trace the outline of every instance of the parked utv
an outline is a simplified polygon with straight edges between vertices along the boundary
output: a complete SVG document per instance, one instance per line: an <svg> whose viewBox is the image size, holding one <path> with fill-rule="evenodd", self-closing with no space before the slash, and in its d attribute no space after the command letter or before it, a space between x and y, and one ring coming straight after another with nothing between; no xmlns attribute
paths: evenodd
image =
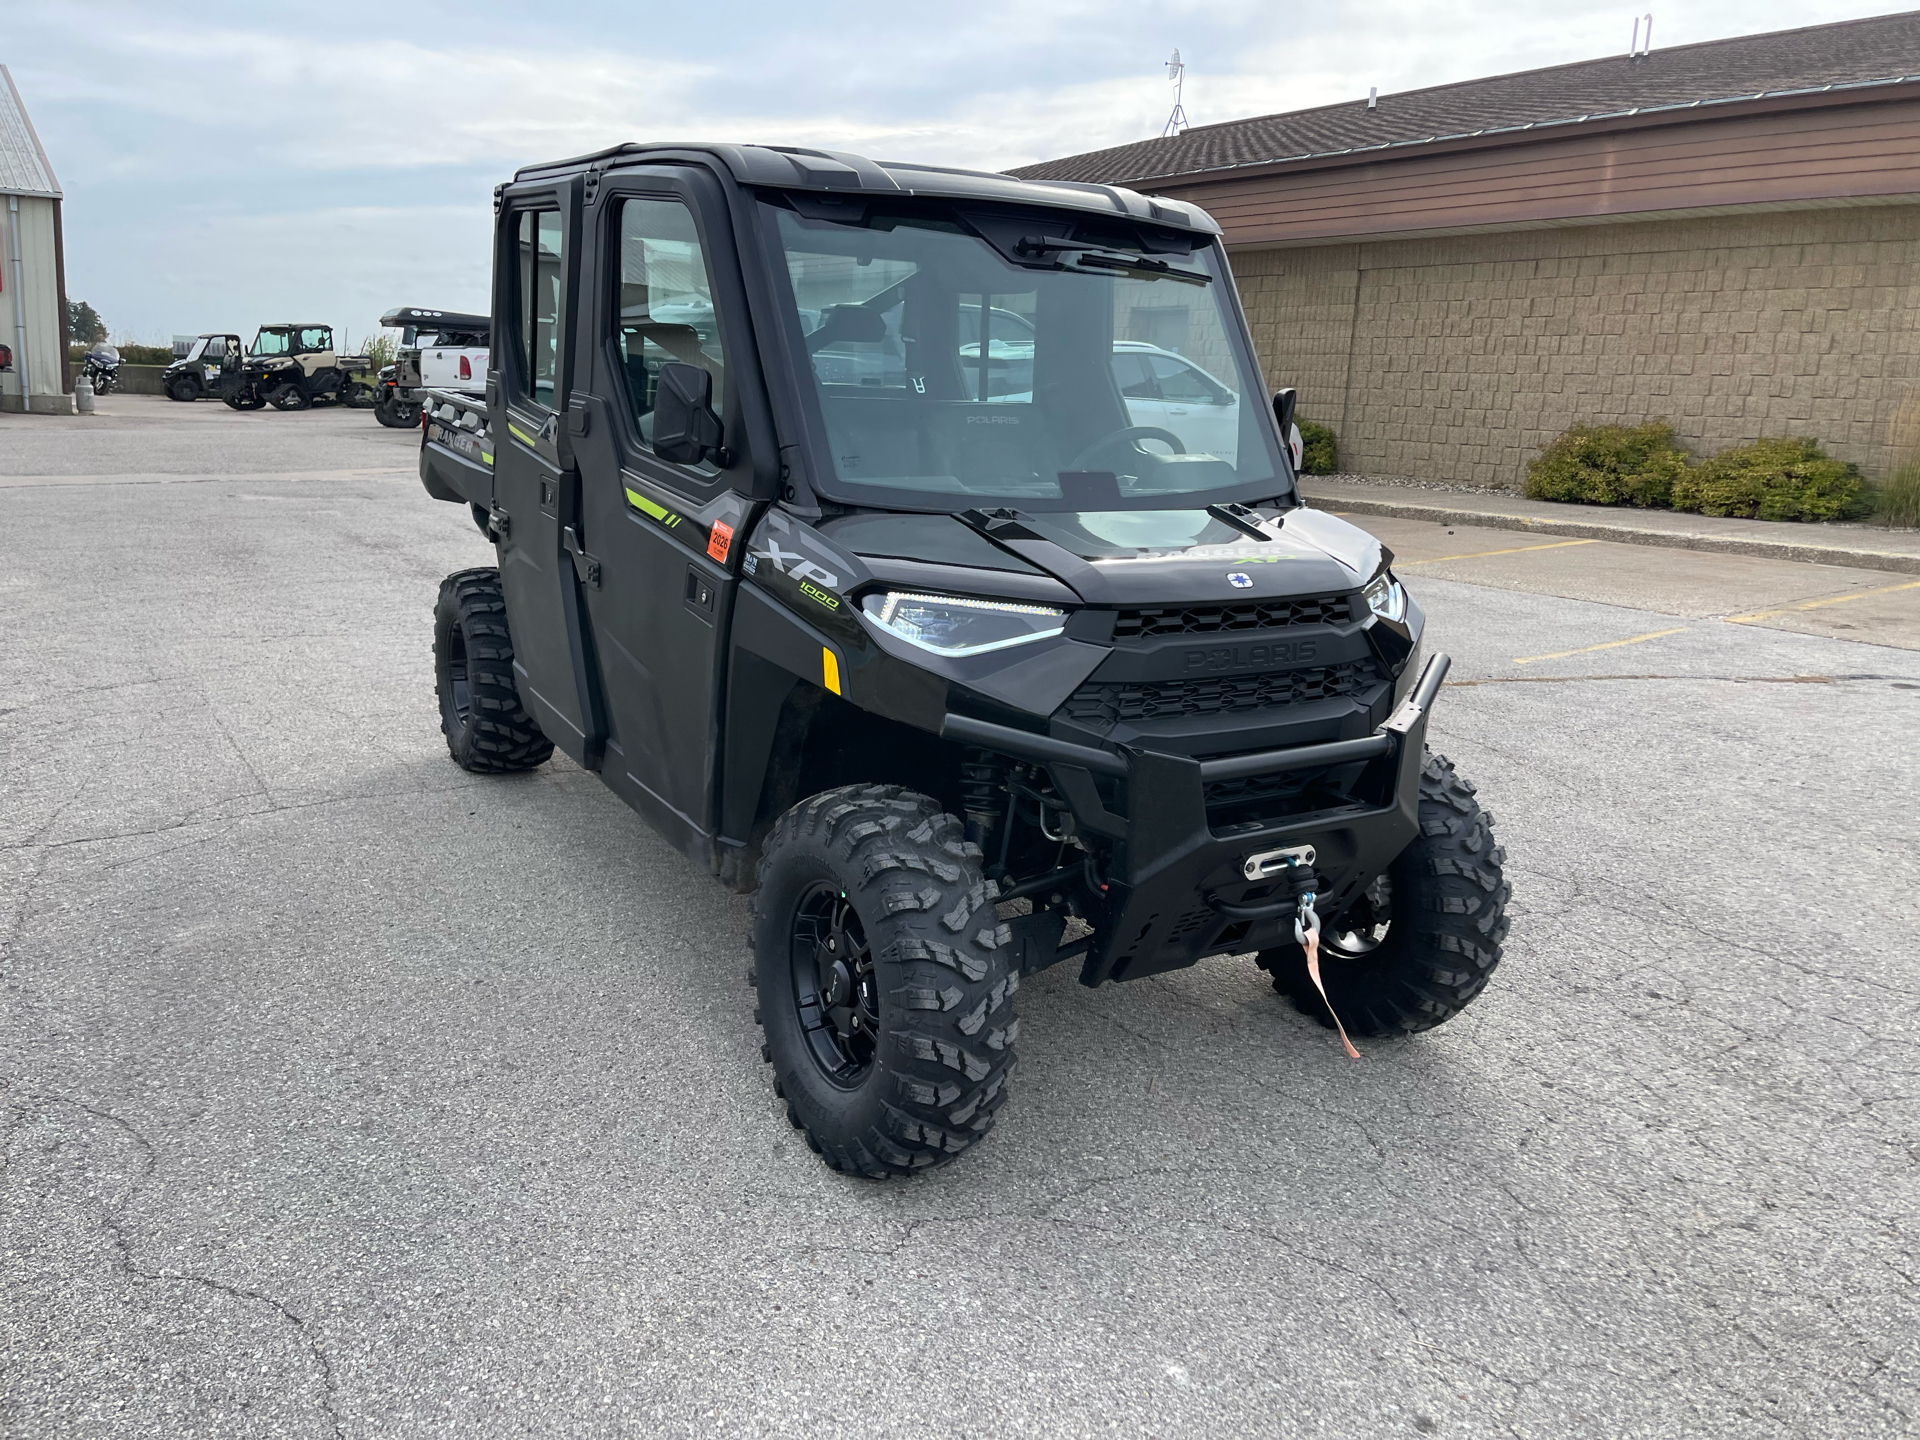
<svg viewBox="0 0 1920 1440"><path fill-rule="evenodd" d="M373 386L355 376L365 372L371 364L369 357L336 355L330 325L293 323L260 326L251 349L242 363L238 382L226 396L227 403L237 409L254 409L266 402L283 411L304 409L316 403L343 403L359 409L374 405Z"/></svg>
<svg viewBox="0 0 1920 1440"><path fill-rule="evenodd" d="M239 382L242 350L240 335L234 333L208 332L196 336L185 356L169 365L162 373L162 388L171 399L185 403L209 396L220 397Z"/></svg>
<svg viewBox="0 0 1920 1440"><path fill-rule="evenodd" d="M1470 785L1423 743L1448 658L1423 651L1423 619L1377 540L1300 500L1287 446L1294 392L1266 398L1215 224L1193 205L1128 192L751 146L630 146L522 171L497 191L494 314L501 323L485 400L430 391L420 470L430 495L470 506L499 560L447 578L434 617L442 726L455 761L473 772L524 771L560 747L719 879L755 893L750 971L776 1096L830 1166L869 1176L903 1175L951 1158L987 1133L1007 1096L1022 978L1069 960L1089 987L1248 952L1303 1011L1365 1037L1423 1031L1457 1014L1488 982L1506 933L1504 859ZM1158 361L1233 421L1165 404L1144 424L1124 387Z"/></svg>
<svg viewBox="0 0 1920 1440"><path fill-rule="evenodd" d="M417 307L395 307L380 318L381 327L402 330L401 343L394 364L381 368L375 388L375 412L378 422L391 428L411 428L419 425L422 390L430 386L475 395L483 395L489 359L491 317Z"/></svg>

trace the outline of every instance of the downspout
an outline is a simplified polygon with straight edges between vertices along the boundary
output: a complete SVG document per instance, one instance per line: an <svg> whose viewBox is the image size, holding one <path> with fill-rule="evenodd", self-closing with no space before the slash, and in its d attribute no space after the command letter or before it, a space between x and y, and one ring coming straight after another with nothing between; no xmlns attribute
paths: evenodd
<svg viewBox="0 0 1920 1440"><path fill-rule="evenodd" d="M10 246L16 327L15 366L19 382L22 414L30 413L30 388L23 289L23 262L21 253L19 199L16 193L8 196Z"/></svg>
<svg viewBox="0 0 1920 1440"><path fill-rule="evenodd" d="M62 200L52 200L58 316L56 328L61 338L59 353L62 393L71 395L73 388L72 364L70 354L72 336L68 320L70 314L65 284Z"/></svg>

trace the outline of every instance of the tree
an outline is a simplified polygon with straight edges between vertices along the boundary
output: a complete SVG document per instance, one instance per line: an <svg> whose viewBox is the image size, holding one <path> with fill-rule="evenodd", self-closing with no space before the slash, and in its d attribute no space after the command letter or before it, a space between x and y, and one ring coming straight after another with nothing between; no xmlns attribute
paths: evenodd
<svg viewBox="0 0 1920 1440"><path fill-rule="evenodd" d="M68 334L72 340L85 344L91 344L106 340L107 330L103 322L91 305L84 301L68 300L67 305Z"/></svg>

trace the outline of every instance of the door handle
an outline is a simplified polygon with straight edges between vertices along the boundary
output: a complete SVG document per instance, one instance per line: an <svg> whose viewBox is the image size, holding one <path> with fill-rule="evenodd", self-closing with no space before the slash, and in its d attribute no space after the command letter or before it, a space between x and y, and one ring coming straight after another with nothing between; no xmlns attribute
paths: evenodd
<svg viewBox="0 0 1920 1440"><path fill-rule="evenodd" d="M565 526L562 533L564 546L572 558L577 577L580 582L593 588L599 588L601 584L601 563L585 551L575 526Z"/></svg>

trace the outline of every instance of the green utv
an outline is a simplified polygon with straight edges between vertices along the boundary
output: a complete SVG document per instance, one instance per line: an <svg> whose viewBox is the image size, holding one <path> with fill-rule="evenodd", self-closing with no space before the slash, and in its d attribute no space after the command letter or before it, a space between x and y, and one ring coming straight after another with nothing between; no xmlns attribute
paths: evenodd
<svg viewBox="0 0 1920 1440"><path fill-rule="evenodd" d="M635 145L523 170L496 191L494 342L485 398L427 391L421 472L430 495L470 506L498 561L447 578L434 617L442 727L458 764L485 773L537 767L558 745L723 882L755 892L750 973L774 1084L791 1121L834 1168L877 1178L940 1164L984 1136L1007 1097L1021 979L1070 960L1090 987L1249 952L1302 1011L1361 1036L1403 1035L1445 1022L1484 988L1506 935L1504 857L1469 786L1423 739L1448 658L1422 652L1423 619L1373 537L1300 501L1287 448L1294 392L1266 396L1215 223L1197 207L1133 193L767 146Z"/></svg>

